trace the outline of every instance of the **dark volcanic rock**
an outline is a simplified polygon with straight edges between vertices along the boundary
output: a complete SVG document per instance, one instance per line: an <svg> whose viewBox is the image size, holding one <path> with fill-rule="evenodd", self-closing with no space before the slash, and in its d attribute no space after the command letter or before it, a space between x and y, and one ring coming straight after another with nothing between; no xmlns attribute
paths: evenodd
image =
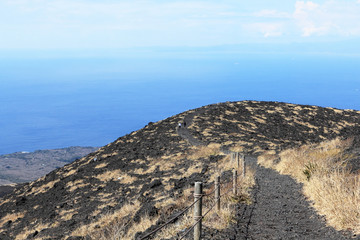
<svg viewBox="0 0 360 240"><path fill-rule="evenodd" d="M16 187L12 186L0 186L0 197L2 197L9 193L11 193L14 189Z"/></svg>
<svg viewBox="0 0 360 240"><path fill-rule="evenodd" d="M346 138L359 134L359 129L360 119L358 111L350 110L342 110L312 106L290 104L274 102L264 102L247 101L243 102L232 102L206 106L202 108L201 113L197 114L193 120L194 124L188 128L192 136L206 144L213 142L224 144L229 141L234 142L227 145L230 146L235 144L241 145L250 153L256 153L262 150L279 150L298 146L302 144L320 142L326 139L330 139L340 136Z"/></svg>

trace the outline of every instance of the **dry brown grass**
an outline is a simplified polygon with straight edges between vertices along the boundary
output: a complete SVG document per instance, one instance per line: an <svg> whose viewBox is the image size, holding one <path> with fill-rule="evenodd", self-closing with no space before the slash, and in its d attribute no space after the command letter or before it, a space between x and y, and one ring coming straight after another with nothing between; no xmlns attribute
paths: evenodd
<svg viewBox="0 0 360 240"><path fill-rule="evenodd" d="M64 210L58 211L57 212L60 216L61 219L65 221L67 221L71 219L73 215L77 213L76 209L72 209L68 210Z"/></svg>
<svg viewBox="0 0 360 240"><path fill-rule="evenodd" d="M170 238L177 235L180 232L185 232L186 229L192 226L193 222L192 212L190 210L188 213L183 216L182 216L180 220L175 223L177 224L171 224L159 231L154 237L155 240L166 239Z"/></svg>
<svg viewBox="0 0 360 240"><path fill-rule="evenodd" d="M32 194L38 195L36 194L44 193L50 189L53 188L53 187L56 183L60 181L60 179L58 179L53 181L46 183L48 184L42 185L39 187L34 187L32 188L30 193L28 194L34 193Z"/></svg>
<svg viewBox="0 0 360 240"><path fill-rule="evenodd" d="M133 181L137 180L137 177L132 176L129 174L123 172L119 169L117 170L111 171L107 171L96 176L94 177L96 178L103 182L111 181L118 181L125 184L128 183L135 182Z"/></svg>
<svg viewBox="0 0 360 240"><path fill-rule="evenodd" d="M317 145L305 145L297 149L286 150L280 153L280 157L281 161L276 165L275 169L283 174L287 174L293 176L298 180L302 182L308 179L309 173L310 175L316 171L318 175L325 175L335 170L345 169L345 164L348 156L344 155L344 150L348 147L351 142L349 141L343 141L339 139L334 139L336 140L322 142L321 144ZM304 174L304 170L308 172L307 174Z"/></svg>
<svg viewBox="0 0 360 240"><path fill-rule="evenodd" d="M221 154L220 147L222 146L219 144L213 143L206 146L201 146L195 147L193 152L190 154L188 158L192 160L196 160L201 158L205 158L210 156L213 155L217 155Z"/></svg>
<svg viewBox="0 0 360 240"><path fill-rule="evenodd" d="M69 189L67 190L71 192L73 191L79 188L80 188L84 187L88 185L86 182L85 184L83 179L79 179L81 180L77 180L73 182L68 182L66 186Z"/></svg>
<svg viewBox="0 0 360 240"><path fill-rule="evenodd" d="M339 230L352 230L359 235L360 231L360 176L351 174L349 172L341 170L337 172L335 171L330 174L321 176L315 173L310 184L304 184L304 193L314 202L314 207L318 210L320 214L325 215L329 224Z"/></svg>
<svg viewBox="0 0 360 240"><path fill-rule="evenodd" d="M17 219L22 218L25 216L25 213L11 213L13 214L8 214L1 218L0 221L0 227L2 227L6 222L10 221L15 222Z"/></svg>
<svg viewBox="0 0 360 240"><path fill-rule="evenodd" d="M104 162L100 164L99 163L96 167L95 165L95 169L104 168L109 164L105 162Z"/></svg>
<svg viewBox="0 0 360 240"><path fill-rule="evenodd" d="M66 177L76 174L74 173L76 173L76 169L70 169L72 170L68 169L65 168L63 169L68 171L61 176Z"/></svg>
<svg viewBox="0 0 360 240"><path fill-rule="evenodd" d="M283 174L290 175L300 182L304 183L303 191L306 196L314 203L314 207L320 214L325 216L328 224L339 230L351 230L355 233L360 233L360 175L351 173L346 164L350 156L345 154L345 150L351 145L351 140L345 140L336 139L331 141L326 141L317 145L306 145L299 148L283 151L280 155L280 163L274 163L275 155L262 156L259 160L259 163L267 167L271 167Z"/></svg>
<svg viewBox="0 0 360 240"><path fill-rule="evenodd" d="M163 200L165 201L158 202L155 206L160 209L162 209L163 214L164 213L168 210L163 206L171 206L171 204L174 209L182 209L186 207L190 202L192 199L193 189L189 188L188 188L184 190L181 196L175 199L173 198L167 198Z"/></svg>
<svg viewBox="0 0 360 240"><path fill-rule="evenodd" d="M250 189L255 183L254 177L255 173L254 169L247 167L246 172L246 177L239 177L238 182L238 187L237 192L239 193L235 196L232 192L232 182L223 184L221 190L221 194L227 193L221 199L221 211L215 211L210 212L208 216L205 217L204 221L204 225L218 230L222 230L228 228L230 224L235 223L235 212L234 210L235 204L239 203L239 202L247 204L251 204Z"/></svg>
<svg viewBox="0 0 360 240"><path fill-rule="evenodd" d="M10 202L14 202L14 199L13 201L10 197L9 199L3 200L1 201L0 206L1 206L5 204Z"/></svg>
<svg viewBox="0 0 360 240"><path fill-rule="evenodd" d="M211 176L211 180L214 180L217 175L221 175L221 172L228 171L228 170L237 169L239 175L242 174L242 168L243 160L240 160L240 166L238 166L238 164L237 160L233 161L231 161L231 159L230 155L228 155L225 157L220 161L218 163L216 167L216 175L213 175Z"/></svg>
<svg viewBox="0 0 360 240"><path fill-rule="evenodd" d="M141 168L138 169L134 171L134 173L139 174L146 174L154 172L157 168L161 171L165 171L172 168L172 167L176 166L176 160L180 160L178 156L171 155L169 156L164 156L156 158L152 158L148 159L151 163L149 168L145 170Z"/></svg>
<svg viewBox="0 0 360 240"><path fill-rule="evenodd" d="M267 152L258 157L258 164L267 168L273 168L275 164L275 161L280 157L273 152Z"/></svg>
<svg viewBox="0 0 360 240"><path fill-rule="evenodd" d="M226 229L231 224L235 223L235 219L234 202L226 199L221 205L221 210L219 211L215 211L215 210L211 212L204 218L203 225L206 226L220 230Z"/></svg>
<svg viewBox="0 0 360 240"><path fill-rule="evenodd" d="M56 222L52 224L46 223L47 224L41 223L31 227L25 227L25 229L17 235L15 236L15 240L19 240L30 239L30 238L27 237L35 232L33 231L37 231L39 232L44 229L56 227L59 225L59 222ZM49 236L38 237L38 236L36 237L32 237L31 239L38 240L49 239Z"/></svg>
<svg viewBox="0 0 360 240"><path fill-rule="evenodd" d="M124 228L130 218L134 215L136 211L140 206L140 202L137 201L133 203L126 204L119 210L112 213L104 214L96 221L93 222L89 225L85 225L80 227L70 234L73 236L88 236L92 239L100 240L104 239L126 239L124 238L110 238L113 237L124 237Z"/></svg>
<svg viewBox="0 0 360 240"><path fill-rule="evenodd" d="M229 149L234 152L240 152L240 153L244 151L244 147L241 145L237 144Z"/></svg>
<svg viewBox="0 0 360 240"><path fill-rule="evenodd" d="M134 237L137 232L143 232L156 223L156 222L159 218L159 216L154 217L150 217L146 215L141 218L139 223L134 224L125 235L117 234L118 237L114 238L110 238L112 239L115 240L129 239L134 239ZM109 238L107 238L103 240L108 240ZM102 240L101 238L100 240Z"/></svg>

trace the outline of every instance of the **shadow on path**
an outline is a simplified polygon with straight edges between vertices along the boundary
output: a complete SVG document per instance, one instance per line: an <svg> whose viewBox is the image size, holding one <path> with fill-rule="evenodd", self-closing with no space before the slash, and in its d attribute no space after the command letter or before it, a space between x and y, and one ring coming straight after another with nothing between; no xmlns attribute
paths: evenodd
<svg viewBox="0 0 360 240"><path fill-rule="evenodd" d="M330 240L351 239L331 227L326 226L324 218L318 215L310 205L310 202L306 199L302 193L302 186L289 176L285 175L281 175L274 170L257 165L255 157L247 157L247 163L256 169L256 185L252 191L253 203L248 206L244 206L238 213L237 224L234 230L236 231L236 239L317 239Z"/></svg>

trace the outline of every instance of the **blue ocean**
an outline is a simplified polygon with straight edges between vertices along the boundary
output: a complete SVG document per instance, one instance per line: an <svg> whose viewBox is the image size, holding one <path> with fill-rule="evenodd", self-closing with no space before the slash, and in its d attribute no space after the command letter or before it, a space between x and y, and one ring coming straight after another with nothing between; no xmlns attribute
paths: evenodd
<svg viewBox="0 0 360 240"><path fill-rule="evenodd" d="M154 122L187 110L213 103L228 101L255 100L278 101L338 108L360 110L360 58L351 56L284 54L235 54L227 52L205 53L184 53L162 54L146 53L135 55L128 54L116 56L116 54L105 57L90 56L24 57L0 57L0 154L75 146L102 146L126 134L144 127L150 121Z"/></svg>

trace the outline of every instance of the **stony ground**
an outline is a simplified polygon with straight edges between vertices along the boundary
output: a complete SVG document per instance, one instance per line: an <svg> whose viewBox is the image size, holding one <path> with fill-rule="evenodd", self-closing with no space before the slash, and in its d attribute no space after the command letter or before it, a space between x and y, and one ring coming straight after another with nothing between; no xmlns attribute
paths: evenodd
<svg viewBox="0 0 360 240"><path fill-rule="evenodd" d="M183 191L196 181L202 181L209 185L209 171L222 157L201 158L195 161L188 158L193 148L192 145L215 143L223 144L225 150L233 146L241 147L250 155L258 154L263 150L271 150L278 151L285 148L298 146L304 143L318 142L339 136L346 137L360 134L360 113L352 110L341 110L281 103L245 101L216 104L185 112L156 123L150 123L144 128L122 137L83 158L56 170L35 181L25 184L0 200L0 239L76 239L82 239L76 232L83 227L96 229L100 227L100 219L105 215L112 216L127 203L132 203L137 201L141 203L127 229L135 226L143 215L158 216L164 214L167 208L157 208L156 204L171 198L175 199L182 195ZM219 233L225 239L266 239L272 234L277 239L289 239L304 236L308 233L309 239L314 239L318 236L328 236L336 238L338 233L325 227L321 218L309 210L309 206L299 193L301 187L269 170L257 166L257 187L253 190L254 204L246 208L235 229ZM177 130L178 122L186 122L187 131ZM288 216L292 214L299 217L290 219ZM273 200L274 206L269 206L269 200ZM207 235L211 237L212 232L211 228Z"/></svg>
<svg viewBox="0 0 360 240"><path fill-rule="evenodd" d="M256 154L266 150L272 150L279 151L282 149L290 148L309 143L319 142L339 136L348 137L356 135L360 136L359 112L352 110L342 110L330 108L323 108L314 106L300 105L272 102L265 102L245 101L243 102L229 102L220 104L208 105L196 111L202 111L195 115L193 122L189 129L194 138L207 144L216 142L226 146L238 145L243 147L246 152Z"/></svg>

